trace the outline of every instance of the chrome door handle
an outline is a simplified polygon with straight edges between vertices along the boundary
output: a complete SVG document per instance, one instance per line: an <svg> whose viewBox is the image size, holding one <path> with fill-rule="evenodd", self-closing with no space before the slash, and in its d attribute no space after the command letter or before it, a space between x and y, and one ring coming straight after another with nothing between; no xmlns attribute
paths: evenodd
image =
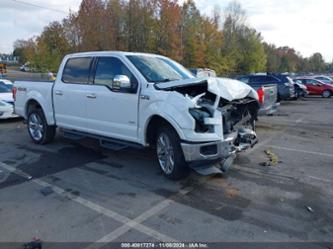
<svg viewBox="0 0 333 249"><path fill-rule="evenodd" d="M150 100L150 96L146 95L140 95L140 98L143 100Z"/></svg>
<svg viewBox="0 0 333 249"><path fill-rule="evenodd" d="M57 90L56 89L55 94L61 96L63 95L63 92L59 90Z"/></svg>
<svg viewBox="0 0 333 249"><path fill-rule="evenodd" d="M87 94L86 97L92 99L96 99L96 95L94 94Z"/></svg>

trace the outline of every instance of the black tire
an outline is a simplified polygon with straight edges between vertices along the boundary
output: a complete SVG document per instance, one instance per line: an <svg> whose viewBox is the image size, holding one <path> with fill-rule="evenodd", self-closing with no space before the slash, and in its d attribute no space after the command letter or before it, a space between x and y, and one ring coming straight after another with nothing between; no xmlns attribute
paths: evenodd
<svg viewBox="0 0 333 249"><path fill-rule="evenodd" d="M157 161L163 174L168 178L172 180L178 180L182 178L188 173L189 169L184 157L183 152L181 146L180 139L178 135L175 130L171 127L167 125L164 125L159 128L155 141L155 147L156 151ZM164 169L164 168L161 162L159 154L159 140L161 136L165 136L168 138L173 151L173 160L174 164L171 170L169 171Z"/></svg>
<svg viewBox="0 0 333 249"><path fill-rule="evenodd" d="M326 98L330 98L332 94L329 90L324 90L322 94L322 97Z"/></svg>
<svg viewBox="0 0 333 249"><path fill-rule="evenodd" d="M47 123L45 116L43 112L40 108L36 108L38 109L34 109L30 110L28 114L27 125L28 132L30 136L34 143L39 144L45 144L49 143L54 139L56 132L56 127L54 126L49 126ZM40 131L39 131L41 135L40 138L34 135L32 131L33 126L31 122L33 121L33 118L37 118L40 123L42 127L40 127Z"/></svg>

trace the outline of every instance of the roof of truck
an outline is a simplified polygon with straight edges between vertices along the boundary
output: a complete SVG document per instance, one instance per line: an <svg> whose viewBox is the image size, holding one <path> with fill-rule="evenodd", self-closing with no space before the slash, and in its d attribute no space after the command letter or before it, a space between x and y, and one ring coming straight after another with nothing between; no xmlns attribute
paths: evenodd
<svg viewBox="0 0 333 249"><path fill-rule="evenodd" d="M76 57L93 56L102 56L119 55L126 56L133 55L137 55L154 56L161 56L161 55L149 53L134 52L118 51L92 51L88 52L82 52L70 54L69 54L65 57Z"/></svg>

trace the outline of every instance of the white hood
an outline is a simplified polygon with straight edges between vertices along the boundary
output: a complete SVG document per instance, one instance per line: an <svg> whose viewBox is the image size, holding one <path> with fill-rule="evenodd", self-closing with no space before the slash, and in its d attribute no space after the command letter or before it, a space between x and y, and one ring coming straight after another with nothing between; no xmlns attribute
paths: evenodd
<svg viewBox="0 0 333 249"><path fill-rule="evenodd" d="M215 94L220 97L229 101L240 99L247 97L251 97L258 100L258 96L256 91L248 85L240 81L231 79L225 78L205 77L207 78L197 78L182 80L168 82L158 83L156 85L157 88L162 90L175 89L180 87L184 87L199 84L207 83L208 91Z"/></svg>
<svg viewBox="0 0 333 249"><path fill-rule="evenodd" d="M7 102L13 102L14 100L13 101L13 97L12 93L0 93L0 100Z"/></svg>

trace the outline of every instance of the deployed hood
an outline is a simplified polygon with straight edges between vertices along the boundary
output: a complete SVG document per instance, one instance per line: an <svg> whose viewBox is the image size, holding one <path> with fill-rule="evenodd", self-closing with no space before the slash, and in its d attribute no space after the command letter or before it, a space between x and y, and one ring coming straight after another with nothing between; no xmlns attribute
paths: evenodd
<svg viewBox="0 0 333 249"><path fill-rule="evenodd" d="M248 85L240 81L226 78L204 77L206 78L196 78L159 83L156 83L155 86L157 89L164 90L173 90L178 88L182 88L194 85L207 84L207 90L212 93L220 97L229 101L240 99L247 97L251 97L258 100L258 96L256 91Z"/></svg>

